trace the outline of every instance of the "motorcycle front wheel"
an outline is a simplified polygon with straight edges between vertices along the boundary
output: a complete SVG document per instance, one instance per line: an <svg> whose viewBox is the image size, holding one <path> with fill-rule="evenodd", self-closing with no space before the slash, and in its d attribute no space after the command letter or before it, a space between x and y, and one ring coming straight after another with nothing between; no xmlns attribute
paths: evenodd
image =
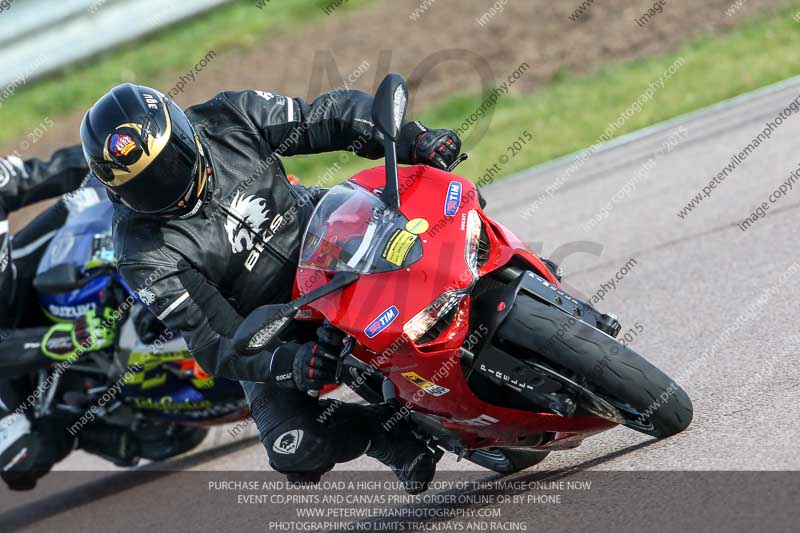
<svg viewBox="0 0 800 533"><path fill-rule="evenodd" d="M551 377L561 377L566 389L574 394L580 406L588 411L645 434L664 439L688 428L693 416L692 403L685 391L668 376L634 351L606 334L559 309L521 293L509 315L496 332L495 339L506 351L532 363L532 367L551 373Z"/></svg>

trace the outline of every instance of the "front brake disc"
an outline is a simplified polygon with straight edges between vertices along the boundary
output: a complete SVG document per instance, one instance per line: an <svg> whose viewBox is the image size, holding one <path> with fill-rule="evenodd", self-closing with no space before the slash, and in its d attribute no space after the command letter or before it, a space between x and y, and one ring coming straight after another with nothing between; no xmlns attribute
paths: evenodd
<svg viewBox="0 0 800 533"><path fill-rule="evenodd" d="M595 415L622 425L629 423L628 419L615 407L609 402L597 394L569 378L542 364L530 361L526 364L562 383L574 391L581 398L580 404L583 408Z"/></svg>

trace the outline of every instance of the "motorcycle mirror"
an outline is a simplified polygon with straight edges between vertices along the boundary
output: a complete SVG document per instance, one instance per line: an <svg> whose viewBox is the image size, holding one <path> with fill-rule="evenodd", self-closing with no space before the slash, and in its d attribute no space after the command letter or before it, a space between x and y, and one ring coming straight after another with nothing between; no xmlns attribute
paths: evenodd
<svg viewBox="0 0 800 533"><path fill-rule="evenodd" d="M81 278L79 270L75 265L62 263L36 276L33 281L34 287L41 292L47 294L52 295L65 293L73 291L83 286L87 281Z"/></svg>
<svg viewBox="0 0 800 533"><path fill-rule="evenodd" d="M252 311L239 326L234 334L233 341L236 352L242 355L253 355L268 347L270 343L277 339L290 323L291 319L300 308L308 304L355 282L361 276L356 272L342 271L336 273L328 283L294 300L284 304L270 305L264 305Z"/></svg>
<svg viewBox="0 0 800 533"><path fill-rule="evenodd" d="M382 200L390 206L396 208L400 207L398 176L398 167L396 151L396 143L408 108L408 90L404 79L398 74L390 73L382 81L373 100L372 117L374 123L384 136L384 140L386 176L386 184L383 191Z"/></svg>
<svg viewBox="0 0 800 533"><path fill-rule="evenodd" d="M376 93L373 101L372 118L376 126L384 135L392 140L397 141L407 110L408 98L408 91L404 79L398 74L390 73L382 81Z"/></svg>
<svg viewBox="0 0 800 533"><path fill-rule="evenodd" d="M234 335L234 346L237 352L244 355L251 355L262 350L281 334L290 323L290 318L293 313L292 301L287 304L267 305L259 307L250 313L237 329Z"/></svg>

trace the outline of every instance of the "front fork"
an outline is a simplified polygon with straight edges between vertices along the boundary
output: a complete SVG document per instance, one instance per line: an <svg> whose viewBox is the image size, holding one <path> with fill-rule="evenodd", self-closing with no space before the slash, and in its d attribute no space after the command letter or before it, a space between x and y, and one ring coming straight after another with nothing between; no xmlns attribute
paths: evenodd
<svg viewBox="0 0 800 533"><path fill-rule="evenodd" d="M508 267L494 274L498 279L507 283L506 287L484 295L476 300L472 310L472 322L484 324L489 329L481 343L472 351L467 353L471 364L467 379L473 373L481 374L497 385L510 388L535 405L541 406L561 416L571 416L578 406L568 395L560 394L561 383L521 362L516 358L493 345L490 341L511 312L520 293L562 310L576 321L582 321L615 338L620 330L620 323L612 316L601 313L589 305L576 299L534 272Z"/></svg>
<svg viewBox="0 0 800 533"><path fill-rule="evenodd" d="M513 296L514 302L521 291L536 299L560 309L569 315L599 329L615 339L622 327L614 316L602 313L586 303L576 299L561 289L532 271L526 271L513 267L509 267L497 272L498 278L514 287ZM513 302L508 305L509 311Z"/></svg>

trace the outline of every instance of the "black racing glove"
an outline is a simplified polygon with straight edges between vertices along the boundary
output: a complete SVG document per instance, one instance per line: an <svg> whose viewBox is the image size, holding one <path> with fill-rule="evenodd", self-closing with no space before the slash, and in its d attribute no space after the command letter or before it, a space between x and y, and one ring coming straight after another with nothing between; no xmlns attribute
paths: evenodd
<svg viewBox="0 0 800 533"><path fill-rule="evenodd" d="M326 385L336 383L336 377L344 335L329 328L320 328L318 343L310 342L300 345L293 343L284 343L275 350L271 364L271 374L276 383L281 387L303 391L319 391Z"/></svg>
<svg viewBox="0 0 800 533"><path fill-rule="evenodd" d="M428 129L417 121L407 123L402 127L398 141L400 154L408 154L406 161L415 164L423 164L445 170L458 158L461 148L461 141L459 137L454 131L445 129Z"/></svg>

